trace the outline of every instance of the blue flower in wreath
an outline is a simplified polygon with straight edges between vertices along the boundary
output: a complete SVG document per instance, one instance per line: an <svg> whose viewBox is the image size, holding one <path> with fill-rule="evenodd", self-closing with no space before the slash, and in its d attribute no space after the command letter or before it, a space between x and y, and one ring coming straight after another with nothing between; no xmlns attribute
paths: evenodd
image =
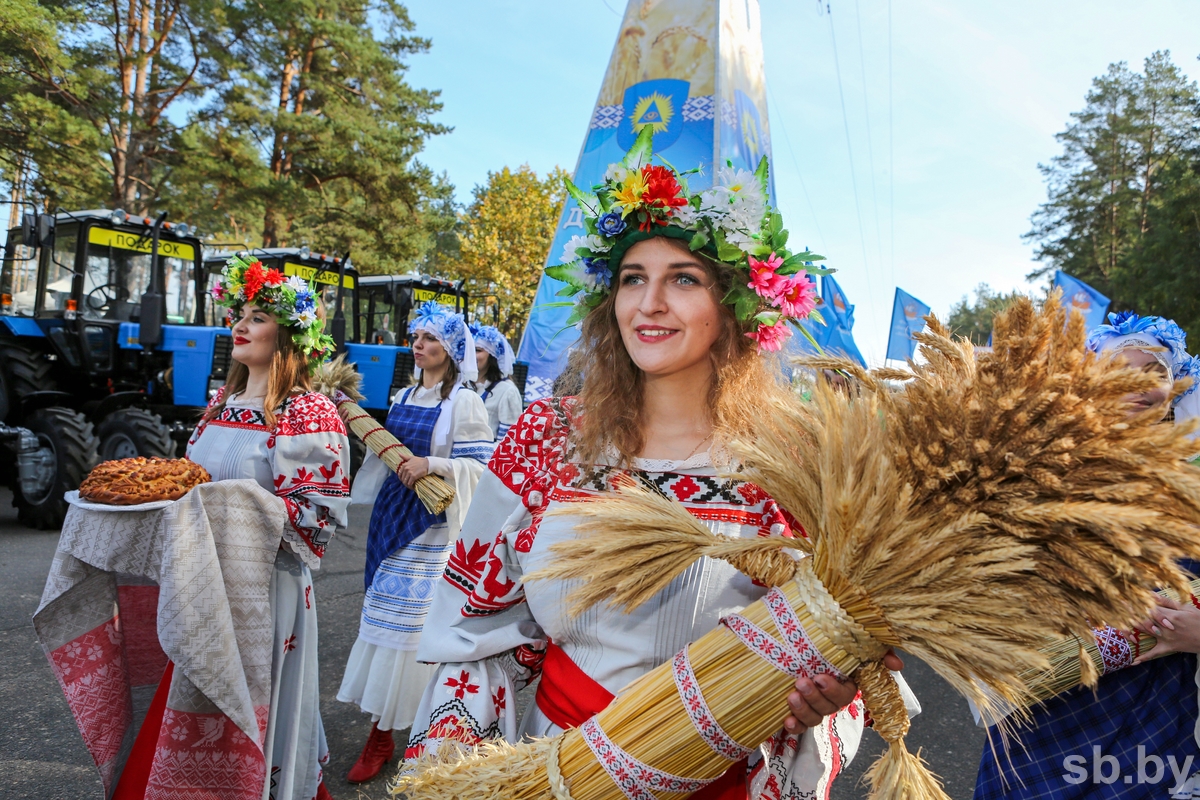
<svg viewBox="0 0 1200 800"><path fill-rule="evenodd" d="M584 257L582 261L585 274L585 279L593 292L601 287L605 289L611 288L611 274L608 259L602 258L594 258Z"/></svg>
<svg viewBox="0 0 1200 800"><path fill-rule="evenodd" d="M619 235L626 230L627 225L619 212L609 212L599 217L597 224L597 230L602 235L609 238L613 238Z"/></svg>

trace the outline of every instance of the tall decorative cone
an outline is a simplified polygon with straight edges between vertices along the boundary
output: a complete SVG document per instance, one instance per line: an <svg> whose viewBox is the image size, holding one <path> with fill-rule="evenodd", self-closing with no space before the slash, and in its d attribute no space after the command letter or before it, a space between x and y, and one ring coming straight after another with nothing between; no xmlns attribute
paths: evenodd
<svg viewBox="0 0 1200 800"><path fill-rule="evenodd" d="M572 179L584 191L600 181L609 164L620 161L644 126L655 127L654 151L681 171L701 166L704 172L688 178L693 191L711 186L715 167L731 162L734 167L753 171L770 148L760 17L758 0L629 0ZM529 363L525 400L530 401L550 395L552 382L565 366L567 352L578 337L574 330L563 330L571 309L554 305L563 283L543 275L519 349L518 359ZM555 265L571 237L586 234L580 209L574 200L567 200L546 263ZM774 205L774 185L770 185L769 198Z"/></svg>

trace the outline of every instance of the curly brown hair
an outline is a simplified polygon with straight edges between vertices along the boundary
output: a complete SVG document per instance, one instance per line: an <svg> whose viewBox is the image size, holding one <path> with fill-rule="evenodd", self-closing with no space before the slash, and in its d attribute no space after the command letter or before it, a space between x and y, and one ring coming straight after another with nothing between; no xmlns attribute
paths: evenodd
<svg viewBox="0 0 1200 800"><path fill-rule="evenodd" d="M620 465L628 466L641 452L645 443L643 412L644 373L634 364L625 347L615 312L615 299L619 288L619 267L614 276L614 289L583 321L580 341L568 365L570 381L581 382L576 420L570 441L581 464L599 463L610 445L620 454ZM673 246L700 259L713 284L709 292L720 306L721 330L710 351L714 376L708 388L708 408L716 442L750 429L750 423L764 409L765 403L785 390L775 359L758 354L755 342L747 337L731 306L720 303L735 279L734 269L690 251L684 243L665 238Z"/></svg>

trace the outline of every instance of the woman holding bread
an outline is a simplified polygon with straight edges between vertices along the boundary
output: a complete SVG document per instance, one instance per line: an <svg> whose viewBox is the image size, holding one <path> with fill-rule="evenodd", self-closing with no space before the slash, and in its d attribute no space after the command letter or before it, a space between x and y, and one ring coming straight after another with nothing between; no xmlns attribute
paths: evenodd
<svg viewBox="0 0 1200 800"><path fill-rule="evenodd" d="M431 301L419 307L410 327L418 384L403 391L390 408L385 427L414 454L393 474L375 454L369 454L355 479L354 502L375 502L367 538L366 592L358 637L351 651L338 696L340 701L357 703L374 721L363 751L347 777L355 784L374 778L394 754L393 730L410 727L424 686L434 668L417 662L415 655L435 581L440 577L476 484L495 445L484 402L465 384L475 378L476 356L471 333L462 317ZM450 506L440 514L429 513L413 489L416 482L430 473L451 484L455 493Z"/></svg>
<svg viewBox="0 0 1200 800"><path fill-rule="evenodd" d="M288 523L282 528L269 591L273 641L269 680L254 681L252 687L270 686L269 697L250 697L259 720L260 742L254 743L204 697L176 697L190 683L171 684L173 665L168 665L163 686L171 686L168 706L152 703L114 795L121 800L146 797L212 797L305 800L330 798L322 779L329 755L319 709L316 612L312 576L334 532L348 521L349 485L345 467L349 456L347 432L331 400L311 390L311 373L332 349L332 341L324 335L313 292L305 281L263 268L260 262L236 256L230 259L212 293L216 304L226 307L233 339L232 362L226 385L216 393L187 444L187 458L205 468L214 481L250 479L282 500ZM176 709L201 703L212 707L209 713L190 714ZM200 616L196 636L206 636Z"/></svg>
<svg viewBox="0 0 1200 800"><path fill-rule="evenodd" d="M572 582L524 579L554 557L549 548L578 536L572 509L632 480L676 500L714 532L733 537L804 535L770 496L753 484L723 477L733 470L722 446L783 389L769 357L814 306L813 285L796 266L812 254L787 255L780 219L767 206L765 163L756 174L730 168L718 170L717 185L692 197L673 169L651 164L649 126L622 163L610 166L598 197L569 187L584 213L589 234L567 242L562 265L547 272L575 289L582 334L576 365L583 378L580 395L534 402L496 447L434 598L427 624L440 635L423 637L416 657L441 664L426 688L404 757L412 760L434 752L443 741L554 735L602 710L619 691L715 627L721 617L763 597L765 590L724 562L702 558L655 597L630 613L599 604L575 618L568 613ZM824 674L797 680L794 692L779 698L779 733L760 749L729 748L730 769L691 797L698 799L821 796L854 755L863 729L863 710L853 683ZM540 676L535 705L519 716L513 694Z"/></svg>

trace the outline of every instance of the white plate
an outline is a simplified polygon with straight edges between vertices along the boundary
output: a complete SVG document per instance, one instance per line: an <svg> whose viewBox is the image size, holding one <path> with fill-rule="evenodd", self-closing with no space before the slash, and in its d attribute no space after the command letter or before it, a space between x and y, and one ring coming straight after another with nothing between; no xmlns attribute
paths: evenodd
<svg viewBox="0 0 1200 800"><path fill-rule="evenodd" d="M147 511L163 509L175 501L169 500L163 500L133 505L113 505L90 502L81 499L78 491L74 490L66 493L63 498L70 504L76 507L88 510L107 512L122 512Z"/></svg>

